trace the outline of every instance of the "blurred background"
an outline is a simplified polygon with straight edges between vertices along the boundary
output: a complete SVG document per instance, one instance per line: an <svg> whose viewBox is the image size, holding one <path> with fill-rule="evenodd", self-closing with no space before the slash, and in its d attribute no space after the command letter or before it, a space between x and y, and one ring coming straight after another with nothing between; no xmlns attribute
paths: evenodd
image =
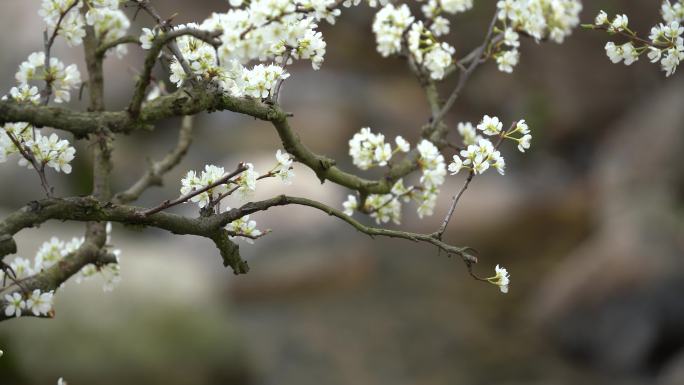
<svg viewBox="0 0 684 385"><path fill-rule="evenodd" d="M52 384L62 375L71 384L299 384L495 384L499 385L630 384L684 385L684 204L684 83L681 72L669 79L645 58L630 67L612 65L603 52L607 34L578 30L562 45L523 42L521 64L512 76L498 72L491 62L478 70L447 120L450 125L494 114L507 121L526 117L534 134L532 150L523 156L511 146L504 150L508 168L505 178L492 173L476 179L458 206L446 238L451 244L472 246L481 253L476 272L488 276L497 263L506 266L513 277L509 295L502 295L496 287L470 279L462 262L439 255L433 248L400 240L372 239L313 209L298 207L276 208L255 216L260 228L274 231L253 245L241 243L242 254L253 268L247 276L236 276L222 266L217 250L206 240L114 225L113 243L122 250L122 283L113 293L103 293L98 279L79 285L71 281L58 293L54 320L23 319L0 324L0 384ZM315 151L334 157L343 169L352 170L346 143L362 125L416 142L429 110L419 85L400 59L380 59L370 31L373 11L362 7L345 11L334 28L322 27L329 48L320 72L305 64L293 67L281 99L299 136ZM238 161L252 161L260 171L272 167L279 140L271 125L225 112L197 117L195 142L183 164L167 176L165 187L150 189L138 204L146 207L177 195L183 173L212 163L232 169ZM3 0L0 15L0 78L4 95L14 83L13 76L19 63L42 46L42 24L37 12L39 1ZM154 131L118 138L115 153L115 188L126 189L145 169L148 159L158 159L174 145L181 119L171 119ZM339 208L349 191L328 183L321 185L310 170L298 166L293 186L262 182L256 199L282 193L310 197ZM0 165L0 215L42 196L36 176L10 162ZM130 97L135 72L142 66L142 52L132 47L125 59L109 58L106 63L107 109L122 109ZM634 29L645 34L659 19L659 2L636 0L586 0L581 21L590 23L599 10L627 12ZM450 40L463 54L480 42L495 4L483 1L453 21ZM66 240L83 235L82 224L49 223L18 235L19 255L29 259L52 234ZM228 5L221 0L161 0L155 2L163 15L177 14L176 23L200 20ZM67 177L49 176L59 195L89 194L88 145L79 141L74 173ZM412 205L405 208L402 229L433 232L440 224L452 193L464 182L462 176L448 178L435 216L419 221ZM79 51L59 43L56 56L86 71ZM153 24L143 13L133 22L132 33ZM174 211L194 215L189 205ZM73 101L73 108L84 109L85 102Z"/></svg>

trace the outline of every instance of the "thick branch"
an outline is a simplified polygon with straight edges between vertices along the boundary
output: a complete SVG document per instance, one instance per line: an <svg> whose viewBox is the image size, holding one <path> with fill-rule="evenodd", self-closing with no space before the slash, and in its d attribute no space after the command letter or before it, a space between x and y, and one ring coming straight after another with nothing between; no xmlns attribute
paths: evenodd
<svg viewBox="0 0 684 385"><path fill-rule="evenodd" d="M183 28L166 32L156 37L146 57L143 70L136 85L134 94L128 108L131 115L136 116L140 113L141 106L145 96L145 91L150 83L152 70L163 48L168 44L175 41L176 38L181 36L190 35L206 42L209 44L216 46L221 42L215 39L221 34L217 32L210 32L193 28Z"/></svg>
<svg viewBox="0 0 684 385"><path fill-rule="evenodd" d="M69 131L80 137L106 129L115 133L124 133L147 128L152 124L165 118L195 114L205 111L209 112L227 110L247 115L270 122L274 125L286 150L295 156L297 160L312 169L321 180L327 180L364 193L374 193L381 194L389 192L393 183L399 178L415 170L417 166L417 152L413 152L403 160L394 164L387 176L378 180L369 180L341 170L335 166L334 160L315 153L302 143L290 126L287 119L288 115L278 107L251 98L227 96L217 92L209 92L201 86L193 89L183 89L169 95L160 97L145 104L138 118L131 117L127 112L111 112L91 113L75 112L61 108L33 106L7 101L0 101L0 123L24 121L41 126L48 126Z"/></svg>
<svg viewBox="0 0 684 385"><path fill-rule="evenodd" d="M224 258L224 264L230 265L236 274L246 273L248 269L247 263L240 259L238 247L226 238L232 234L223 228L229 223L241 217L241 212L234 210L210 217L190 218L174 214L162 212L150 215L142 214L145 209L140 207L117 205L99 201L92 197L77 197L79 198L51 199L35 201L7 216L0 224L0 240L5 239L4 244L11 245L10 238L23 229L37 226L49 220L54 220L90 222L116 222L129 225L160 228L179 235L194 235L208 238L215 242ZM6 253L12 249L0 247L0 260Z"/></svg>

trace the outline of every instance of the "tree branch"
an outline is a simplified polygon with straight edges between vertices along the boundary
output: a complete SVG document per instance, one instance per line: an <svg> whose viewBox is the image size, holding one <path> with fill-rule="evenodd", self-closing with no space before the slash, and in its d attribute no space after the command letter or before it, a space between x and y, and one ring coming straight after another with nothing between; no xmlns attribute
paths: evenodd
<svg viewBox="0 0 684 385"><path fill-rule="evenodd" d="M193 126L194 116L184 116L182 122L177 143L175 148L159 161L152 163L146 173L128 189L115 195L114 202L119 203L129 203L137 200L145 190L152 186L161 186L163 181L163 175L178 165L187 152L192 142Z"/></svg>
<svg viewBox="0 0 684 385"><path fill-rule="evenodd" d="M181 28L183 29L172 30L164 33L156 37L146 57L143 70L137 83L136 84L134 93L128 108L131 115L136 116L140 113L141 106L145 96L145 91L150 83L152 70L163 47L172 42L178 37L189 35L204 41L214 46L221 43L215 39L221 34L218 32L209 32L193 28Z"/></svg>
<svg viewBox="0 0 684 385"><path fill-rule="evenodd" d="M473 58L466 70L461 72L456 86L446 101L437 115L433 117L433 122L432 120L433 127L441 121L449 110L450 110L466 85L467 81L475 70L481 63L480 58L487 48L497 21L498 12L495 13L489 25L484 41L474 52Z"/></svg>
<svg viewBox="0 0 684 385"><path fill-rule="evenodd" d="M423 242L431 244L450 255L458 255L468 264L477 263L477 258L467 252L472 249L468 247L456 247L443 242L436 237L435 234L426 234L407 232L374 227L364 225L353 218L336 209L319 202L305 198L281 195L270 199L262 201L248 203L239 208L231 210L228 213L237 218L257 212L266 210L271 207L289 205L299 205L312 207L322 211L331 216L341 219L359 231L372 237L379 236L404 239L416 242Z"/></svg>
<svg viewBox="0 0 684 385"><path fill-rule="evenodd" d="M114 40L107 43L104 43L99 46L96 51L96 55L99 57L104 58L107 51L120 45L127 44L133 44L140 45L140 42L137 36L128 35Z"/></svg>
<svg viewBox="0 0 684 385"><path fill-rule="evenodd" d="M144 211L142 214L146 216L165 210L169 208L188 201L194 197L221 185L226 184L234 177L247 170L245 163L240 163L235 171L225 175L216 181L200 189L191 191L188 193L172 201L168 200L153 208Z"/></svg>
<svg viewBox="0 0 684 385"><path fill-rule="evenodd" d="M0 259L12 252L12 237L23 229L34 227L50 220L93 222L103 223L108 222L115 222L128 225L159 228L180 235L192 235L204 237L211 239L219 249L224 259L224 265L232 267L235 274L242 274L248 271L247 263L240 258L238 247L227 238L233 234L224 229L225 225L245 215L238 211L232 210L208 217L191 218L164 212L148 215L142 214L146 209L141 207L118 205L100 201L92 197L55 198L32 202L4 218L0 223L0 245L8 245L0 248Z"/></svg>

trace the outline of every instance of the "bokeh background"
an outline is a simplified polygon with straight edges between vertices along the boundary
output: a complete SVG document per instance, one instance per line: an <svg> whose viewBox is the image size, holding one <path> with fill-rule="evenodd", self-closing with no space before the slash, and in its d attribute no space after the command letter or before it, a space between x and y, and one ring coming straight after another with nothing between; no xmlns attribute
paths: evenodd
<svg viewBox="0 0 684 385"><path fill-rule="evenodd" d="M611 65L603 52L606 34L578 30L562 45L523 42L521 64L512 76L498 72L491 63L478 70L447 120L451 125L492 113L507 121L526 117L534 133L532 150L524 156L507 147L508 174L478 177L459 205L446 237L453 244L474 246L481 254L477 272L486 276L497 263L507 266L513 279L509 295L501 295L495 287L471 280L461 262L438 254L433 248L400 240L372 239L313 209L297 207L276 208L255 216L260 226L274 231L254 245L241 244L253 271L239 278L222 267L217 251L205 240L114 226L114 244L122 250L122 283L113 293L102 293L101 282L68 283L56 298L56 319L11 321L0 324L0 384L51 384L61 375L72 384L356 384L498 384L502 385L629 384L684 385L684 263L684 161L684 81L679 73L669 79L644 59L630 67ZM315 151L333 156L344 169L352 169L345 142L363 125L416 142L429 113L422 91L401 60L378 57L371 33L372 11L363 7L345 12L334 28L322 27L329 47L323 69L315 72L306 64L293 67L282 100L300 137ZM225 112L197 117L195 143L181 166L167 177L165 187L148 190L139 204L148 206L177 195L182 173L212 163L231 168L239 161L252 161L260 170L271 168L279 141L271 125ZM10 89L18 63L43 46L38 1L3 0L0 5L0 78L4 94ZM179 120L167 120L154 132L136 134L116 140L115 188L124 189L144 171L148 159L157 159L173 146ZM314 198L339 208L348 191L328 183L321 185L309 170L297 166L294 186L263 182L255 198L265 198L281 192ZM6 213L43 194L34 175L10 162L0 165L0 213ZM125 107L143 54L133 47L124 59L108 58L106 65L107 108ZM635 29L645 33L658 19L659 2L635 0L586 0L582 20L589 23L599 10L627 12ZM479 1L474 10L454 19L450 40L463 53L480 42L495 2ZM176 22L200 20L228 5L220 0L156 0L162 15L178 14ZM40 244L54 234L64 239L82 235L81 224L50 223L19 234L20 255L31 259ZM89 193L87 145L79 142L74 174L64 178L50 175L60 195ZM463 175L449 179L434 217L419 221L412 206L406 209L402 228L429 233L438 227L451 195L462 183ZM58 43L56 56L85 68L78 51ZM132 32L152 23L142 13L134 22ZM175 211L192 215L190 206Z"/></svg>

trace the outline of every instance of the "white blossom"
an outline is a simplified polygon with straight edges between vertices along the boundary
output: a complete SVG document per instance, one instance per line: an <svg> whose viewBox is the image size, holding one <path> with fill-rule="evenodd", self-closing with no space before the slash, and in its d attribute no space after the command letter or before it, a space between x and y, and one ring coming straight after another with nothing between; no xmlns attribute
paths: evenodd
<svg viewBox="0 0 684 385"><path fill-rule="evenodd" d="M503 72L509 73L513 73L513 68L518 65L519 59L519 51L515 50L508 50L496 56L496 61L498 65L498 69Z"/></svg>
<svg viewBox="0 0 684 385"><path fill-rule="evenodd" d="M410 151L410 143L403 138L404 137L398 136L395 138L395 142L398 150L405 153Z"/></svg>
<svg viewBox="0 0 684 385"><path fill-rule="evenodd" d="M141 44L141 48L147 50L152 48L152 45L155 38L155 34L152 29L146 28L142 28L142 33L139 39L139 40Z"/></svg>
<svg viewBox="0 0 684 385"><path fill-rule="evenodd" d="M453 61L452 57L455 51L453 47L446 43L438 43L430 31L426 29L420 20L411 26L407 37L409 50L413 56L417 64L421 65L424 69L428 71L432 79L439 80L444 77L446 69L452 65Z"/></svg>
<svg viewBox="0 0 684 385"><path fill-rule="evenodd" d="M579 14L583 7L579 0L500 0L497 2L498 16L499 20L504 21L515 30L522 31L539 41L547 37L557 43L562 43L564 40L579 23Z"/></svg>
<svg viewBox="0 0 684 385"><path fill-rule="evenodd" d="M440 36L448 34L450 30L450 24L449 20L441 16L437 16L433 21L430 27L430 31L436 36Z"/></svg>
<svg viewBox="0 0 684 385"><path fill-rule="evenodd" d="M50 267L63 258L63 250L65 246L65 243L56 237L52 237L49 241L42 244L35 257L34 264L34 270L37 272Z"/></svg>
<svg viewBox="0 0 684 385"><path fill-rule="evenodd" d="M500 291L503 293L508 293L510 281L510 276L506 269L496 264L495 270L496 276L486 279L491 283L495 285L499 286Z"/></svg>
<svg viewBox="0 0 684 385"><path fill-rule="evenodd" d="M444 182L447 172L444 157L433 143L427 140L423 140L418 144L417 148L420 154L419 164L420 164L422 171L420 182L427 188L435 188L441 186Z"/></svg>
<svg viewBox="0 0 684 385"><path fill-rule="evenodd" d="M393 153L390 143L385 143L385 137L381 134L374 134L369 127L365 127L355 134L349 142L349 154L352 158L354 165L364 170L377 166L386 166L392 157Z"/></svg>
<svg viewBox="0 0 684 385"><path fill-rule="evenodd" d="M194 191L198 191L215 183L221 179L225 175L225 171L223 167L212 165L206 165L204 169L199 176L194 170L189 171L181 181L181 187L180 191L183 196ZM217 199L222 194L228 192L227 184L223 183L211 188L206 191L191 198L190 201L197 203L200 208L207 206L211 202Z"/></svg>
<svg viewBox="0 0 684 385"><path fill-rule="evenodd" d="M481 137L477 132L475 128L471 122L458 122L457 129L462 138L464 146L476 144Z"/></svg>
<svg viewBox="0 0 684 385"><path fill-rule="evenodd" d="M237 193L242 199L247 199L251 197L256 190L256 183L259 173L254 170L254 166L250 163L246 163L247 169L239 175L235 182L238 186Z"/></svg>
<svg viewBox="0 0 684 385"><path fill-rule="evenodd" d="M20 293L15 292L10 295L8 294L5 295L5 316L9 317L13 316L17 317L21 317L22 310L26 308L26 303Z"/></svg>
<svg viewBox="0 0 684 385"><path fill-rule="evenodd" d="M452 161L448 166L448 171L449 171L451 175L455 175L461 170L463 166L463 162L458 155L454 155L452 159Z"/></svg>
<svg viewBox="0 0 684 385"><path fill-rule="evenodd" d="M510 47L516 48L520 46L519 38L519 34L512 28L511 29L510 27L505 29L504 36L504 41L503 39L504 44Z"/></svg>
<svg viewBox="0 0 684 385"><path fill-rule="evenodd" d="M27 84L20 84L19 87L11 87L10 94L13 100L20 103L25 102L31 103L35 105L39 104L40 100L40 96L38 88L35 86L30 86Z"/></svg>
<svg viewBox="0 0 684 385"><path fill-rule="evenodd" d="M358 203L357 199L355 195L348 195L347 199L343 204L343 211L346 215L351 216L352 216L354 212L358 209Z"/></svg>
<svg viewBox="0 0 684 385"><path fill-rule="evenodd" d="M601 10L595 19L595 25L601 26L607 24L608 24L608 16L605 11Z"/></svg>
<svg viewBox="0 0 684 385"><path fill-rule="evenodd" d="M477 129L484 132L485 134L490 136L502 134L501 133L503 127L503 124L498 117L492 117L485 115L481 121L477 126Z"/></svg>
<svg viewBox="0 0 684 385"><path fill-rule="evenodd" d="M232 237L238 237L242 239L251 244L253 243L253 238L257 238L263 234L261 231L256 228L257 225L255 220L250 220L249 215L246 215L228 224L227 229L234 234Z"/></svg>
<svg viewBox="0 0 684 385"><path fill-rule="evenodd" d="M616 15L612 22L611 21L610 29L613 31L623 31L627 29L628 29L628 16L623 14L621 15Z"/></svg>
<svg viewBox="0 0 684 385"><path fill-rule="evenodd" d="M292 164L293 162L292 157L289 153L281 151L279 148L276 153L276 159L278 163L276 171L276 175L286 184L291 184L295 174L292 170Z"/></svg>
<svg viewBox="0 0 684 385"><path fill-rule="evenodd" d="M373 32L375 33L378 52L384 57L386 57L399 52L401 48L401 37L404 32L414 20L406 3L396 7L392 4L386 4L376 15L372 27Z"/></svg>
<svg viewBox="0 0 684 385"><path fill-rule="evenodd" d="M375 220L377 224L382 224L391 221L396 224L401 224L401 204L397 198L392 194L371 194L366 198L365 205L365 209L370 211L370 216Z"/></svg>
<svg viewBox="0 0 684 385"><path fill-rule="evenodd" d="M17 279L25 278L34 274L31 264L30 260L21 257L17 257L9 264L12 270L16 276Z"/></svg>
<svg viewBox="0 0 684 385"><path fill-rule="evenodd" d="M521 138L519 140L518 148L520 152L526 152L524 151L530 148L530 144L532 137L532 136L528 134L526 135L525 135Z"/></svg>
<svg viewBox="0 0 684 385"><path fill-rule="evenodd" d="M51 57L49 61L49 70L45 70L45 54L42 52L35 52L30 54L27 60L21 63L15 77L20 85L26 84L30 81L35 80L45 80L51 83L54 93L56 103L69 102L71 97L70 91L78 87L81 81L80 73L75 64L66 66L59 60L55 57Z"/></svg>
<svg viewBox="0 0 684 385"><path fill-rule="evenodd" d="M52 310L53 304L53 292L42 292L38 289L35 289L28 298L24 304L27 310L32 312L35 316L47 315Z"/></svg>

